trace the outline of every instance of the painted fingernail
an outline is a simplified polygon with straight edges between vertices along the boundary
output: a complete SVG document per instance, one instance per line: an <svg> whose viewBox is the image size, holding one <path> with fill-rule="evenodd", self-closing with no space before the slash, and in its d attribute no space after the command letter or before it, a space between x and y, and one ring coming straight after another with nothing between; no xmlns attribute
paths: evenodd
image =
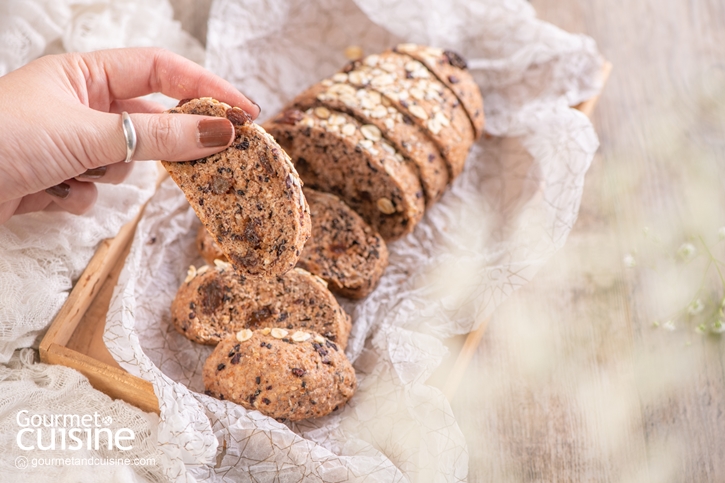
<svg viewBox="0 0 725 483"><path fill-rule="evenodd" d="M260 105L255 102L254 100L250 99L249 98L250 102L251 102L257 107L258 111L258 112L257 116L261 115L262 110Z"/></svg>
<svg viewBox="0 0 725 483"><path fill-rule="evenodd" d="M107 166L102 166L95 168L89 169L85 172L79 175L78 177L81 178L94 179L98 179L104 176L107 170Z"/></svg>
<svg viewBox="0 0 725 483"><path fill-rule="evenodd" d="M70 185L65 183L61 183L45 190L45 192L52 196L57 197L63 199L68 198L70 190Z"/></svg>
<svg viewBox="0 0 725 483"><path fill-rule="evenodd" d="M234 134L234 128L231 122L224 118L218 118L214 119L203 119L198 123L199 143L204 147L218 147L225 146L230 143Z"/></svg>

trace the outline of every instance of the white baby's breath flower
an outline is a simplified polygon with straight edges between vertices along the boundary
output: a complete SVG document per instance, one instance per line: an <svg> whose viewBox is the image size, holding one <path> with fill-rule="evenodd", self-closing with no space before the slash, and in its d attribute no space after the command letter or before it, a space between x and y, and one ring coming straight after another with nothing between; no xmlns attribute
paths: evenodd
<svg viewBox="0 0 725 483"><path fill-rule="evenodd" d="M633 268L636 266L636 262L635 258L631 254L627 254L623 259L623 262L626 268Z"/></svg>
<svg viewBox="0 0 725 483"><path fill-rule="evenodd" d="M668 320L663 324L662 325L663 328L669 331L673 331L677 329L676 328L674 323L672 320Z"/></svg>
<svg viewBox="0 0 725 483"><path fill-rule="evenodd" d="M695 332L696 332L701 335L703 335L707 333L707 328L705 324L703 323L701 324L700 324L695 328Z"/></svg>
<svg viewBox="0 0 725 483"><path fill-rule="evenodd" d="M719 240L725 240L725 226L719 228L718 233Z"/></svg>
<svg viewBox="0 0 725 483"><path fill-rule="evenodd" d="M696 255L697 249L692 243L687 242L683 243L677 251L677 254L679 258L685 261L692 259Z"/></svg>
<svg viewBox="0 0 725 483"><path fill-rule="evenodd" d="M712 332L719 334L725 332L725 321L719 319L712 323Z"/></svg>
<svg viewBox="0 0 725 483"><path fill-rule="evenodd" d="M705 306L703 302L699 298L689 304L687 310L688 314L692 315L696 315L700 313L704 310Z"/></svg>

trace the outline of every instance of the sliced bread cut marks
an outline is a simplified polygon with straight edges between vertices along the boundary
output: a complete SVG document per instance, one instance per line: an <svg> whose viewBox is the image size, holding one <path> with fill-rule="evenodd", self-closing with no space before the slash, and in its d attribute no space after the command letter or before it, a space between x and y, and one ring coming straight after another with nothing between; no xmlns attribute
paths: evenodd
<svg viewBox="0 0 725 483"><path fill-rule="evenodd" d="M367 87L379 92L390 101L393 106L411 119L414 123L427 131L436 144L448 166L450 180L454 179L461 173L474 139L474 128L456 96L421 63L405 55L391 52L378 55L371 55L351 65L347 74L349 84L358 87Z"/></svg>
<svg viewBox="0 0 725 483"><path fill-rule="evenodd" d="M415 168L384 139L379 128L371 124L362 124L350 115L323 107L306 110L287 110L264 125L290 155L297 171L306 185L320 191L332 193L339 197L387 240L393 240L410 233L423 216L425 204L422 188Z"/></svg>
<svg viewBox="0 0 725 483"><path fill-rule="evenodd" d="M406 55L422 63L442 82L452 91L461 102L473 126L476 140L482 135L485 122L482 95L468 68L466 60L454 51L426 46L407 43L398 45L392 50Z"/></svg>
<svg viewBox="0 0 725 483"><path fill-rule="evenodd" d="M437 146L426 132L414 123L410 117L397 110L388 99L375 90L364 87L356 88L348 83L348 74L338 73L332 77L314 85L295 98L291 107L302 110L323 106L333 110L345 112L357 118L361 123L374 125L381 131L383 138L396 148L398 152L411 161L416 166L428 207L441 197L448 184L448 168Z"/></svg>

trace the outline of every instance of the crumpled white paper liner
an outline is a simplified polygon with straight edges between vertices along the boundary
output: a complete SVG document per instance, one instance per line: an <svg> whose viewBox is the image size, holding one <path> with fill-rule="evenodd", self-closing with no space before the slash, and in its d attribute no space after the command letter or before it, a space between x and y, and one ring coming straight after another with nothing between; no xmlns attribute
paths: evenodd
<svg viewBox="0 0 725 483"><path fill-rule="evenodd" d="M530 5L518 0L451 2L444 8L422 0L392 3L319 0L266 3L220 0L213 4L209 26L207 61L209 67L232 81L271 114L307 86L344 65L343 48L356 43L372 54L403 40L434 44L461 52L468 59L486 100L487 134L473 149L464 172L410 236L390 244L390 265L376 291L361 302L344 302L355 323L347 352L358 372L359 390L347 406L325 418L285 425L226 401L217 401L202 394L201 367L211 348L192 343L171 329L169 307L190 263L201 263L192 243L198 223L180 191L167 179L147 208L109 310L105 342L124 368L152 382L160 403L159 437L167 476L174 481L410 481L464 481L468 463L465 440L442 393L424 383L446 355L442 339L474 329L510 294L528 281L565 241L578 213L584 177L599 143L588 118L569 107L598 93L601 60L591 39L566 33L536 19Z"/></svg>

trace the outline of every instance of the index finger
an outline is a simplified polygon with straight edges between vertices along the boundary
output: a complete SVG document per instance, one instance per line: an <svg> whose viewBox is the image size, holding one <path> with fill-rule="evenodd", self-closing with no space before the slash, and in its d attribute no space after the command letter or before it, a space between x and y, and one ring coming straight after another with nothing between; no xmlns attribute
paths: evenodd
<svg viewBox="0 0 725 483"><path fill-rule="evenodd" d="M177 99L212 97L233 106L240 107L254 118L259 115L260 109L258 105L247 98L230 83L193 62L181 56L160 48L126 48L99 51L79 54L82 65L78 66L83 70L90 99L109 96L111 101L117 99L128 99L158 92Z"/></svg>

